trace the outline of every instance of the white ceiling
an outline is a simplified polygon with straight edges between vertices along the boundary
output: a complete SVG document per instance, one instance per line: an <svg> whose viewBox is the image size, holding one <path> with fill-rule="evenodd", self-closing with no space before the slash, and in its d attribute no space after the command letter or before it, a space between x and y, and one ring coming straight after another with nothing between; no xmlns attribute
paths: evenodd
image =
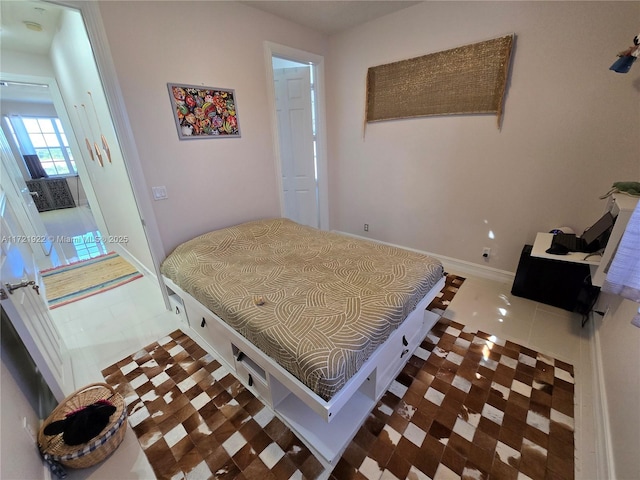
<svg viewBox="0 0 640 480"><path fill-rule="evenodd" d="M12 1L2 0L0 4L0 24L1 28L0 37L3 51L15 51L34 54L47 55L53 38L58 28L61 13L64 7L36 0ZM41 26L42 30L38 31L28 28L26 22L30 22Z"/></svg>
<svg viewBox="0 0 640 480"><path fill-rule="evenodd" d="M12 1L0 0L0 42L2 54L9 51L46 56L49 52L52 40L58 28L61 14L63 7L35 0ZM20 82L8 82L8 86L3 83L0 87L0 98L4 101L16 100L40 103L51 103L52 99L48 88ZM15 80L8 76L7 78L0 78L0 81ZM29 22L30 29L25 22ZM38 31L38 24L42 30Z"/></svg>
<svg viewBox="0 0 640 480"><path fill-rule="evenodd" d="M332 0L274 1L268 0L244 1L242 3L329 35L335 34L383 16L419 3L420 1L386 0L348 0L338 1Z"/></svg>
<svg viewBox="0 0 640 480"><path fill-rule="evenodd" d="M256 1L242 1L242 3L329 35L334 34L421 2L417 1L391 0L346 0L342 1L326 0L282 1L260 0ZM3 50L9 50L46 55L58 26L61 13L65 7L38 0L4 1L0 2L0 38ZM42 26L42 31L35 31L28 28L24 22L32 22Z"/></svg>
<svg viewBox="0 0 640 480"><path fill-rule="evenodd" d="M249 1L234 0L328 35L332 35L421 2L417 1L389 0L348 0L340 1L328 0L274 1L269 0ZM39 0L0 0L0 42L2 53L11 51L41 55L48 55L51 43L59 25L61 14L65 7ZM5 100L28 98L32 101L49 101L46 89L32 88L27 85L1 86L0 97Z"/></svg>

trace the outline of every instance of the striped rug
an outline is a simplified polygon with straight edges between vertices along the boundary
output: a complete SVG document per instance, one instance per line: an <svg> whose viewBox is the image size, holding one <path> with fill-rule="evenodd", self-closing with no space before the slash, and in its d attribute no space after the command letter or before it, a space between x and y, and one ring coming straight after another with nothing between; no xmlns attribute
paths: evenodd
<svg viewBox="0 0 640 480"><path fill-rule="evenodd" d="M137 271L134 267L115 252L112 252L101 256L67 265L41 271L50 310L120 286L142 277L143 275Z"/></svg>

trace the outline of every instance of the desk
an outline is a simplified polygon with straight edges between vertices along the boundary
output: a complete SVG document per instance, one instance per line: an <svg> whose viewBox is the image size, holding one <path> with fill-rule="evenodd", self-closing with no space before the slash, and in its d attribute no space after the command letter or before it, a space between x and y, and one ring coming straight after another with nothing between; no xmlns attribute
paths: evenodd
<svg viewBox="0 0 640 480"><path fill-rule="evenodd" d="M512 289L512 294L571 311L577 311L583 315L583 325L588 318L593 304L603 283L610 264L639 198L621 194L614 194L609 199L606 209L617 218L605 249L601 255L578 252L572 252L566 255L557 255L546 253L551 244L553 233L537 233L534 245L526 245L523 249Z"/></svg>
<svg viewBox="0 0 640 480"><path fill-rule="evenodd" d="M609 200L606 210L611 212L616 218L615 223L605 249L601 255L590 254L579 252L572 252L566 255L559 255L549 254L545 251L550 247L553 234L547 233L538 233L531 251L531 256L551 260L589 265L591 274L591 284L601 288L610 264L629 220L639 199L625 194L613 194Z"/></svg>
<svg viewBox="0 0 640 480"><path fill-rule="evenodd" d="M547 253L546 250L551 246L553 234L549 233L538 233L531 250L531 256L534 257L565 262L569 262L575 264L581 264L589 266L592 283L600 265L602 257L602 252L595 253L571 252L565 255L560 255Z"/></svg>
<svg viewBox="0 0 640 480"><path fill-rule="evenodd" d="M601 258L601 254L597 253L570 252L565 255L550 254L545 251L550 248L552 242L553 234L549 233L538 233L532 248L531 256L553 260L565 261L573 263L585 264L596 267L600 266Z"/></svg>

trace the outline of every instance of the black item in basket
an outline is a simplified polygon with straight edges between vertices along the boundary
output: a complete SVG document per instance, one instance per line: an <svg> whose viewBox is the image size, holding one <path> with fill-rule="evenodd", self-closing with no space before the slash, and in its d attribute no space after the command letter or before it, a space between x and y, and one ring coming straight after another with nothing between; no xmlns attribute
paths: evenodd
<svg viewBox="0 0 640 480"><path fill-rule="evenodd" d="M64 442L68 445L78 445L86 443L98 435L107 425L112 414L116 411L116 406L105 400L99 400L99 401L68 414L65 419L55 421L46 426L43 433L46 435L56 435L62 433Z"/></svg>
<svg viewBox="0 0 640 480"><path fill-rule="evenodd" d="M95 383L84 387L65 398L54 410L41 427L38 434L38 446L43 458L50 467L52 472L60 478L64 478L66 474L64 467L77 468L87 468L104 460L116 450L122 441L126 432L127 422L127 412L123 397L110 385L103 383ZM63 434L51 435L45 434L44 430L52 423L66 420L68 416L100 401L106 401L115 407L116 411L111 415L108 422L99 434L87 442L76 445L68 445L63 438Z"/></svg>

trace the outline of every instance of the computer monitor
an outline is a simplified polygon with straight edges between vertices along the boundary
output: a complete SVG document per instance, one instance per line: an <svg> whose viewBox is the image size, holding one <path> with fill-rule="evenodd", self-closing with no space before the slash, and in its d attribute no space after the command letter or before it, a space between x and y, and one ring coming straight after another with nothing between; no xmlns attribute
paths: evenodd
<svg viewBox="0 0 640 480"><path fill-rule="evenodd" d="M604 247L603 242L606 243L607 238L600 238L609 233L614 224L615 219L610 212L606 212L598 221L584 231L581 237L586 245L590 245L599 239L601 242L600 248Z"/></svg>

